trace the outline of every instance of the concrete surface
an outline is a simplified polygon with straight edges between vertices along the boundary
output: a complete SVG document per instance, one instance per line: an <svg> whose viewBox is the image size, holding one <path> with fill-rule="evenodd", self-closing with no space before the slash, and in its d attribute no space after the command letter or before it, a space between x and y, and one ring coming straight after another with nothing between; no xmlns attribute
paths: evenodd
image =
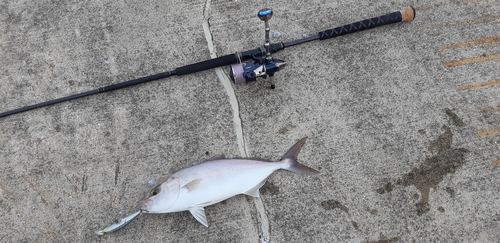
<svg viewBox="0 0 500 243"><path fill-rule="evenodd" d="M277 74L277 88L271 91L263 80L238 88L228 83L227 68L167 79L47 107L0 119L0 242L260 242L402 242L497 242L500 237L499 154L500 132L500 42L499 38L500 4L495 0L349 1L179 1L2 1L0 7L0 112L164 71L210 58L255 48L263 44L263 23L255 17L259 9L270 6L276 12L270 22L271 30L282 34L272 42L295 40L305 35L398 10L409 5L416 7L418 17L412 22L391 25L325 41L319 41L289 48L273 56L288 61L287 67ZM147 182L201 162L215 154L224 153L229 157L257 157L278 160L293 143L305 136L309 138L299 157L301 162L324 172L321 176L310 177L282 171L273 174L261 191L261 200L241 195L206 208L210 228L203 227L187 212L158 215L142 215L120 232L99 237L94 232L133 212L136 202L148 188Z"/></svg>

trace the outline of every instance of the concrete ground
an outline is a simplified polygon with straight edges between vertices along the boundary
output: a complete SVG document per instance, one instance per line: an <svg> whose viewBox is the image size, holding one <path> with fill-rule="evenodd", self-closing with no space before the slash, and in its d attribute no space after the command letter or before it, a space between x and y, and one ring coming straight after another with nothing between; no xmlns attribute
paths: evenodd
<svg viewBox="0 0 500 243"><path fill-rule="evenodd" d="M0 7L0 112L170 70L213 57L256 48L264 43L264 24L255 15L260 8L271 7L275 13L270 22L272 42L289 41L327 29L413 6L417 12L414 22L395 24L323 41L317 41L285 49L273 57L287 61L287 67L276 75L277 89L271 90L263 79L242 87L230 84L226 67L153 82L38 109L0 119L0 242L460 242L497 242L500 237L500 154L499 150L500 136L500 5L498 0L346 1L204 1L200 0L182 1L2 1ZM261 199L240 195L206 208L209 228L202 226L187 212L167 214L143 214L121 231L100 237L93 233L136 211L136 202L149 188L147 182L199 163L216 154L224 153L228 157L255 157L278 160L299 138L309 137L299 157L302 163L322 171L320 176L305 176L285 171L274 172L261 190Z"/></svg>

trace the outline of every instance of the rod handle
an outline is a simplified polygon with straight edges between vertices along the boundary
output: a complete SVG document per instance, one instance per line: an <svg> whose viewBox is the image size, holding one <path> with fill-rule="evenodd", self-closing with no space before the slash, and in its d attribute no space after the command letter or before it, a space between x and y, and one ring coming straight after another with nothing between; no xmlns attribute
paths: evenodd
<svg viewBox="0 0 500 243"><path fill-rule="evenodd" d="M180 67L175 69L174 73L179 76L206 70L218 67L230 65L238 62L238 54L230 54L228 55L227 55L208 60L188 65Z"/></svg>
<svg viewBox="0 0 500 243"><path fill-rule="evenodd" d="M411 7L407 7L401 10L377 17L372 18L353 23L339 27L319 32L318 35L320 40L323 40L356 32L386 25L401 22L409 22L413 20L415 16L415 10Z"/></svg>

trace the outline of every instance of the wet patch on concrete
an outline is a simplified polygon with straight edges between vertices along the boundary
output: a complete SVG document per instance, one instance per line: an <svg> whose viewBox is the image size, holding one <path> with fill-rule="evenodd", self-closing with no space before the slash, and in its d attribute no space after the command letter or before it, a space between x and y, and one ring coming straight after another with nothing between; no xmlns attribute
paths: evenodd
<svg viewBox="0 0 500 243"><path fill-rule="evenodd" d="M455 195L455 190L454 189L450 187L446 187L445 191L450 194L450 197L454 197Z"/></svg>
<svg viewBox="0 0 500 243"><path fill-rule="evenodd" d="M321 202L321 206L326 210L333 210L338 209L346 213L351 221L352 226L357 230L360 230L359 227L358 223L356 221L352 220L351 216L347 207L338 201L334 200L329 200Z"/></svg>
<svg viewBox="0 0 500 243"><path fill-rule="evenodd" d="M426 213L430 210L429 197L430 188L436 188L439 183L443 180L446 175L454 173L466 163L465 154L469 152L466 148L452 148L453 135L450 128L447 126L443 126L444 133L430 143L429 150L435 155L424 160L420 165L401 177L396 181L396 185L407 186L414 185L420 192L420 200L416 205L418 215L422 215ZM392 191L394 187L391 183L389 183L376 190L379 194L383 194ZM454 196L454 190L446 188L447 192L452 196ZM459 122L454 120L454 118L451 118L453 123Z"/></svg>
<svg viewBox="0 0 500 243"><path fill-rule="evenodd" d="M278 133L283 135L285 134L296 127L295 125L288 125L280 129L279 129Z"/></svg>
<svg viewBox="0 0 500 243"><path fill-rule="evenodd" d="M372 215L378 215L378 210L374 209L370 209L372 210L369 210L369 213Z"/></svg>
<svg viewBox="0 0 500 243"><path fill-rule="evenodd" d="M378 189L377 188L377 193L382 194L389 192L391 192L394 188L395 186L390 182L388 183L382 187Z"/></svg>
<svg viewBox="0 0 500 243"><path fill-rule="evenodd" d="M466 125L460 117L450 109L448 108L444 108L444 110L447 116L449 117L452 124L458 127L464 127Z"/></svg>
<svg viewBox="0 0 500 243"><path fill-rule="evenodd" d="M351 219L351 223L356 230L359 230L359 226L358 223L352 220Z"/></svg>
<svg viewBox="0 0 500 243"><path fill-rule="evenodd" d="M271 182L267 181L260 189L260 193L262 194L266 194L277 195L280 193L279 187L275 185Z"/></svg>
<svg viewBox="0 0 500 243"><path fill-rule="evenodd" d="M381 233L379 240L373 241L369 241L369 243L393 243L397 242L401 240L401 236L391 237L393 238L387 238L382 234Z"/></svg>
<svg viewBox="0 0 500 243"><path fill-rule="evenodd" d="M330 210L339 209L343 211L348 214L349 214L349 209L345 206L339 202L335 200L329 200L321 202L321 206L326 210Z"/></svg>

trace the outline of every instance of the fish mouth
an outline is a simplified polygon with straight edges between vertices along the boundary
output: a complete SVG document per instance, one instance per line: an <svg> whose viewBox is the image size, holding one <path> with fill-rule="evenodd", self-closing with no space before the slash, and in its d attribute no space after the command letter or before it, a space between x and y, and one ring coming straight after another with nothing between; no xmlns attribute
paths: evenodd
<svg viewBox="0 0 500 243"><path fill-rule="evenodd" d="M150 204L152 203L149 196L149 193L145 192L142 196L137 202L136 207L138 209L142 212L144 212L148 213L151 206Z"/></svg>
<svg viewBox="0 0 500 243"><path fill-rule="evenodd" d="M149 213L149 212L148 208L144 205L144 206L139 207L139 209L141 212L142 213Z"/></svg>
<svg viewBox="0 0 500 243"><path fill-rule="evenodd" d="M146 199L142 199L144 200L140 200L137 205L137 208L142 212L148 213L149 212L149 208L150 208L148 204L150 203L150 200Z"/></svg>
<svg viewBox="0 0 500 243"><path fill-rule="evenodd" d="M147 203L147 201L144 202L139 205L139 210L142 212L149 213L150 209L149 211L150 208Z"/></svg>

